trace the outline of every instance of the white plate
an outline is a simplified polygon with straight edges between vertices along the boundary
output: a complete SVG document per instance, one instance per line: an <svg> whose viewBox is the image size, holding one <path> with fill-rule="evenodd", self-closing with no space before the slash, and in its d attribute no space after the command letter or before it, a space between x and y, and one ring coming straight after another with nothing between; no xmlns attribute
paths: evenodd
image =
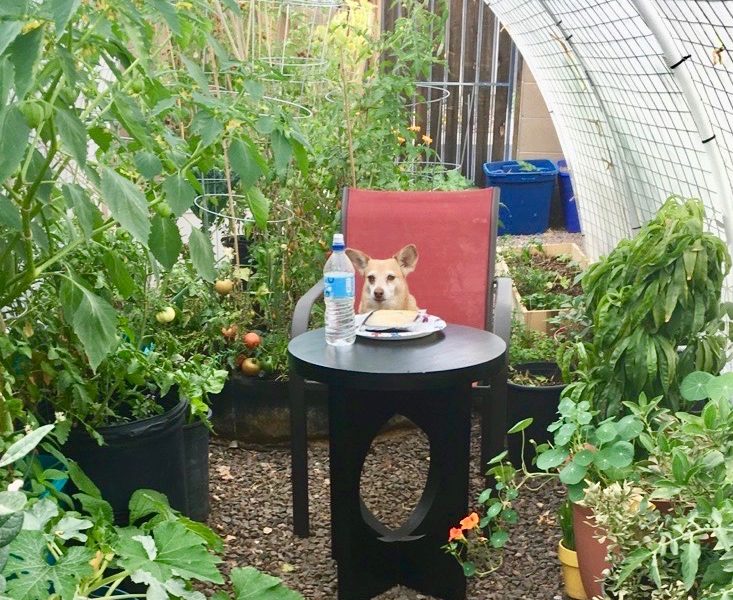
<svg viewBox="0 0 733 600"><path fill-rule="evenodd" d="M410 326L410 330L400 331L369 331L362 328L363 322L370 313L356 315L356 335L361 337L382 340L402 340L419 338L428 336L446 327L446 322L438 317L431 315L425 314L420 321Z"/></svg>

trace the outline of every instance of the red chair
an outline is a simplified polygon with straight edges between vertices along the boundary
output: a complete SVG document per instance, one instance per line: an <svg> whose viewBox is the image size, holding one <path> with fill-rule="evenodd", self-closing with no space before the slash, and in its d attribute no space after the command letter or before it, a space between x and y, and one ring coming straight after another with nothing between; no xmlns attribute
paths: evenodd
<svg viewBox="0 0 733 600"><path fill-rule="evenodd" d="M448 192L345 190L342 207L342 227L348 247L359 249L376 258L387 258L409 243L417 245L419 258L416 270L408 276L409 287L419 306L451 323L486 329L502 337L508 346L511 316L511 281L507 278L494 278L494 271L498 220L499 192L495 187ZM291 372L290 385L293 506L294 530L300 536L308 536L307 446L305 381ZM506 425L506 369L493 377L494 398L483 397L481 404L482 433L481 454L482 465L504 448ZM322 294L323 287L320 281L297 302L290 333L294 337L306 331L312 307ZM357 275L357 308L361 291L361 277Z"/></svg>

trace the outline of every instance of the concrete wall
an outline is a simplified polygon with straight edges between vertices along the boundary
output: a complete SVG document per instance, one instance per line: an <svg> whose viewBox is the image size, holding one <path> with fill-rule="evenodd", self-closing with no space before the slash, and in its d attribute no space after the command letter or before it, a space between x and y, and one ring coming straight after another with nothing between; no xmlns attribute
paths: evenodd
<svg viewBox="0 0 733 600"><path fill-rule="evenodd" d="M537 85L526 63L524 63L521 78L521 87L517 139L516 158L522 160L544 158L555 162L563 157L559 142L547 108Z"/></svg>

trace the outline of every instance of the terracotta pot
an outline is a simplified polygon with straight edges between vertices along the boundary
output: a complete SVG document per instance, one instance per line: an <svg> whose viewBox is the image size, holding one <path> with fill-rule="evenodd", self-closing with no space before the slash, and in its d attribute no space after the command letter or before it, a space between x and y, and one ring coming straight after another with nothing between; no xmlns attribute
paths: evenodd
<svg viewBox="0 0 733 600"><path fill-rule="evenodd" d="M602 596L602 589L603 571L611 566L606 560L607 550L607 543L601 544L596 538L602 536L603 532L595 526L591 509L573 503L573 525L578 564L584 589L588 597Z"/></svg>
<svg viewBox="0 0 733 600"><path fill-rule="evenodd" d="M579 570L578 563L577 552L566 548L560 540L558 544L558 557L560 561L565 593L570 598L576 600L587 600L587 596L584 589Z"/></svg>

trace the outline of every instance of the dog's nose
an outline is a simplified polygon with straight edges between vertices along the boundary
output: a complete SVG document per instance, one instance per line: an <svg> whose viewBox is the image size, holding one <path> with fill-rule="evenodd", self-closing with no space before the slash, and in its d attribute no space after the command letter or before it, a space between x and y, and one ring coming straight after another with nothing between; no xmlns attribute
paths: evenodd
<svg viewBox="0 0 733 600"><path fill-rule="evenodd" d="M382 300L384 296L384 290L380 288L376 288L373 292L374 298L377 300Z"/></svg>

